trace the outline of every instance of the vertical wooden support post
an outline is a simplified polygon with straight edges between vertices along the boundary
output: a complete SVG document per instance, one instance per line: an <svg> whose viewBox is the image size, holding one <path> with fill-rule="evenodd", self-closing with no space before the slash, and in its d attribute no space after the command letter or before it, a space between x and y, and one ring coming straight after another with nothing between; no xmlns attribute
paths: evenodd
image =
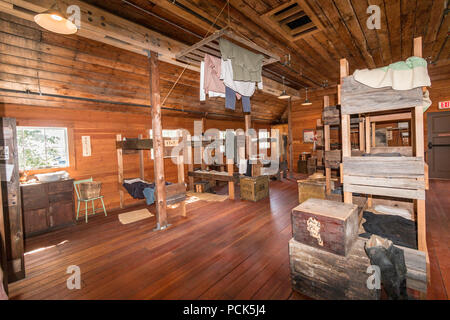
<svg viewBox="0 0 450 320"><path fill-rule="evenodd" d="M123 153L122 148L117 148L118 169L118 184L120 200L120 208L123 209L124 207L124 200L123 181L124 177L123 176ZM122 137L119 133L117 136L116 134L116 141L122 141Z"/></svg>
<svg viewBox="0 0 450 320"><path fill-rule="evenodd" d="M144 150L139 150L139 156L140 174L140 178L143 180L145 180L144 160ZM141 139L143 139L143 135L141 134L139 134L138 138Z"/></svg>
<svg viewBox="0 0 450 320"><path fill-rule="evenodd" d="M364 119L362 118L360 118L359 127L359 147L360 151L364 152L365 150L365 132Z"/></svg>
<svg viewBox="0 0 450 320"><path fill-rule="evenodd" d="M193 147L192 136L189 136L188 145L187 149L186 147L187 153L188 167L188 171L193 172L194 170L194 166L193 151L192 153ZM189 185L189 189L190 191L194 191L194 179L193 177L189 177L188 180ZM188 137L185 138L188 139Z"/></svg>
<svg viewBox="0 0 450 320"><path fill-rule="evenodd" d="M423 106L416 106L414 109L414 123L415 153L416 157L422 157L425 162L424 149L424 134L423 111ZM427 247L426 236L426 213L425 200L417 200L417 215L418 237L418 250L426 252L427 260L427 272L429 269L429 259ZM414 38L414 56L422 57L422 37ZM426 169L424 165L424 176ZM430 274L428 271L428 277L429 279ZM423 88L424 92L427 88Z"/></svg>
<svg viewBox="0 0 450 320"><path fill-rule="evenodd" d="M369 116L368 115L365 119L365 141L366 139L365 151L366 153L370 153L371 151L372 141L371 136L371 128L372 130L371 120ZM370 209L373 205L372 195L368 195L368 200L367 205Z"/></svg>
<svg viewBox="0 0 450 320"><path fill-rule="evenodd" d="M331 148L330 139L330 125L328 124L324 124L324 146L325 156L328 150L329 152ZM326 166L326 160L325 162L325 166L326 186L326 192L328 195L331 194L331 168ZM324 109L325 108L329 107L329 96L324 96L323 101L324 105Z"/></svg>
<svg viewBox="0 0 450 320"><path fill-rule="evenodd" d="M184 160L184 151L182 154L178 156L177 166L178 172L178 183L185 185L185 179ZM183 218L184 217L186 217L186 201L182 201L180 204L181 209Z"/></svg>
<svg viewBox="0 0 450 320"><path fill-rule="evenodd" d="M282 181L283 177L282 177L280 165L282 160L281 155L281 137L280 133L278 129L271 129L270 134L270 138L276 140L271 140L270 145L270 153L271 151L270 159L274 161L278 162L278 170L276 176L276 177L278 181Z"/></svg>
<svg viewBox="0 0 450 320"><path fill-rule="evenodd" d="M346 157L351 157L351 151L350 128L350 115L342 115L342 123L341 127L342 133L342 150L343 162ZM347 59L340 59L340 69L341 85L344 78L349 75L349 65ZM352 203L352 192L344 192L344 203ZM339 92L338 96L341 97L341 92L340 94L341 86L338 87Z"/></svg>
<svg viewBox="0 0 450 320"><path fill-rule="evenodd" d="M420 157L424 158L424 138L423 131L424 133L423 116L423 108L424 107L420 106L415 108L414 118L415 124L415 141L416 157ZM418 236L418 248L422 251L427 252L426 236L426 225L425 204L425 200L417 200L417 214ZM425 165L424 167L424 175L425 173Z"/></svg>
<svg viewBox="0 0 450 320"><path fill-rule="evenodd" d="M376 147L376 124L375 122L371 122L371 141L372 147Z"/></svg>
<svg viewBox="0 0 450 320"><path fill-rule="evenodd" d="M202 136L200 137L201 143L201 170L205 170L207 169L206 164L204 161L204 148L203 141L204 137L203 135L206 129L206 117L203 117L202 120L202 130L201 128Z"/></svg>
<svg viewBox="0 0 450 320"><path fill-rule="evenodd" d="M245 114L244 119L245 119L245 123L246 141L246 158L249 159L250 159L250 142L251 144L250 136L247 131L251 129L251 115L249 114Z"/></svg>
<svg viewBox="0 0 450 320"><path fill-rule="evenodd" d="M288 100L288 140L289 160L289 176L291 180L293 177L294 168L293 159L293 142L292 121L292 105L291 96Z"/></svg>
<svg viewBox="0 0 450 320"><path fill-rule="evenodd" d="M150 66L150 88L152 112L152 125L153 139L154 161L154 173L156 188L156 217L157 223L156 230L165 229L168 225L167 221L166 202L165 177L164 172L163 143L161 117L160 88L159 79L159 70L158 53L152 51L149 58Z"/></svg>
<svg viewBox="0 0 450 320"><path fill-rule="evenodd" d="M230 200L234 200L235 198L235 188L234 183L233 181L229 181L228 184L229 198ZM227 159L227 168L228 174L229 176L233 176L234 172L234 159Z"/></svg>
<svg viewBox="0 0 450 320"><path fill-rule="evenodd" d="M370 153L371 151L371 125L370 118L368 115L365 119L365 129L366 147L366 153Z"/></svg>

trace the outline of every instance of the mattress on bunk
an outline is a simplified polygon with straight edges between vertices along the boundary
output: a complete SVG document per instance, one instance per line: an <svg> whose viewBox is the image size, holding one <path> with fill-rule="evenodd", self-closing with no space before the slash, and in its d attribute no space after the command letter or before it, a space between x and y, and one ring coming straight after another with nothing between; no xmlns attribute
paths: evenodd
<svg viewBox="0 0 450 320"><path fill-rule="evenodd" d="M363 211L363 218L365 221L362 225L365 232L361 233L360 236L368 239L372 235L376 235L391 240L396 245L397 245L413 249L417 249L417 232L416 223L413 221L397 215L379 214L371 213L373 212Z"/></svg>

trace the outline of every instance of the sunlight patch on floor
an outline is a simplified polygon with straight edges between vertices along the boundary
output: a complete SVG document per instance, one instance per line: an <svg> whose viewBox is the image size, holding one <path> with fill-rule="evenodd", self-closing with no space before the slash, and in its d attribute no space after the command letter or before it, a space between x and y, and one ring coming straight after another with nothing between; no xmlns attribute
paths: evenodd
<svg viewBox="0 0 450 320"><path fill-rule="evenodd" d="M45 251L46 250L51 249L64 244L70 242L67 240L65 240L55 245L40 248L27 252L25 252L24 255L29 255Z"/></svg>

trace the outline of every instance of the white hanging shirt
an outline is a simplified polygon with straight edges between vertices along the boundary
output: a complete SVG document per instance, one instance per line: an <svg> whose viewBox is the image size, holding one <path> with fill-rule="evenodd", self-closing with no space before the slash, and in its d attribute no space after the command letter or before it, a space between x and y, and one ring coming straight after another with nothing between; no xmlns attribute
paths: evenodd
<svg viewBox="0 0 450 320"><path fill-rule="evenodd" d="M220 78L224 81L225 86L226 86L243 96L249 97L253 95L255 91L256 87L256 82L238 81L233 81L233 71L231 61L230 59L226 60L222 59L221 68L221 74ZM258 83L258 89L262 90L263 86L262 81Z"/></svg>

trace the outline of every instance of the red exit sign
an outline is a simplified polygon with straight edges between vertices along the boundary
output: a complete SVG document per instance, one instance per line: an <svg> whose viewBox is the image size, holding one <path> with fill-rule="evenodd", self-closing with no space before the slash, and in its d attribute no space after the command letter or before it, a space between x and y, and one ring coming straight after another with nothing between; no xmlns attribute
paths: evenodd
<svg viewBox="0 0 450 320"><path fill-rule="evenodd" d="M443 102L439 102L439 109L450 109L450 101L445 101Z"/></svg>

